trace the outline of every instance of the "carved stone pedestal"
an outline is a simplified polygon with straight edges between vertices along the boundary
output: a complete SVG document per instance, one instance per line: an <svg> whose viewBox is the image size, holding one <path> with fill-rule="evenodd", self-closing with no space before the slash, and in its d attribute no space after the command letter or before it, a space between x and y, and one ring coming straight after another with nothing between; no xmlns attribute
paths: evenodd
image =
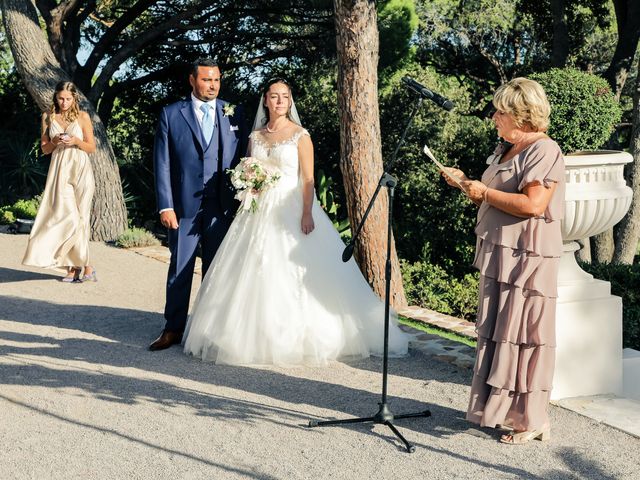
<svg viewBox="0 0 640 480"><path fill-rule="evenodd" d="M631 155L623 152L604 151L565 156L566 178L565 217L563 225L564 254L561 261L558 283L557 320L557 354L552 395L553 400L571 397L604 394L620 394L622 390L622 303L620 297L610 295L610 283L594 278L579 267L575 259L575 252L579 247L575 240L582 239L598 234L610 228L623 218L631 204L632 190L626 185L623 175L624 164L632 161Z"/></svg>

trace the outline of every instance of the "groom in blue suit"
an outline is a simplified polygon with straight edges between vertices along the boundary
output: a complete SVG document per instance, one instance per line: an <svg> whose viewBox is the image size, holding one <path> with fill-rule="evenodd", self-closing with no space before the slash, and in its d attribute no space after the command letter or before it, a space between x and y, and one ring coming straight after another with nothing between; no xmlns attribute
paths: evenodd
<svg viewBox="0 0 640 480"><path fill-rule="evenodd" d="M209 59L200 59L192 64L189 79L192 90L190 97L163 108L155 138L154 156L155 184L161 223L167 228L171 257L166 288L165 327L161 335L149 346L150 350L161 350L181 342L186 323L197 248L200 244L201 250L203 277L230 225L236 206L233 188L225 171L236 164L240 156L245 154L247 145L247 133L242 112L239 108L217 98L220 89L221 73L216 63Z"/></svg>

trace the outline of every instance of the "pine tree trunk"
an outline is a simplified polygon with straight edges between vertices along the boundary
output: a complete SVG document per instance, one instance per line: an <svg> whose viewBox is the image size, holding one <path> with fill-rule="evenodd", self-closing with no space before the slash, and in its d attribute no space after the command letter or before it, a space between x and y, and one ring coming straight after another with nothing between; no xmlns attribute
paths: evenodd
<svg viewBox="0 0 640 480"><path fill-rule="evenodd" d="M338 101L339 109L341 157L340 164L344 179L348 212L353 230L360 223L370 199L383 172L379 118L377 69L379 42L375 2L367 0L334 0L337 41L338 73ZM385 297L385 276L388 198L387 191L383 188L362 230L356 250L356 257L363 273L379 297ZM405 307L406 303L395 245L392 239L392 277L390 301L395 308Z"/></svg>
<svg viewBox="0 0 640 480"><path fill-rule="evenodd" d="M633 129L632 129L630 150L634 160L627 168L627 176L630 185L633 191L633 195L630 209L618 227L617 236L616 248L613 259L613 263L632 264L638 247L638 243L640 239L640 75L636 80L635 88L633 98Z"/></svg>
<svg viewBox="0 0 640 480"><path fill-rule="evenodd" d="M3 16L5 30L17 70L31 96L42 111L49 111L55 86L60 81L71 81L70 76L61 67L54 55L39 24L37 13L31 1L27 0L0 0ZM80 91L81 108L89 113L94 126L96 141L96 152L90 156L96 180L96 189L93 203L91 221L92 239L102 241L114 239L127 228L127 213L124 201L118 167L105 128L92 105Z"/></svg>
<svg viewBox="0 0 640 480"><path fill-rule="evenodd" d="M591 246L590 238L586 238L581 240L580 245L581 243L581 247L575 254L578 261L588 263L592 263Z"/></svg>
<svg viewBox="0 0 640 480"><path fill-rule="evenodd" d="M551 8L553 20L553 37L551 61L552 67L561 68L565 67L569 53L569 47L570 43L567 20L565 0L551 0Z"/></svg>
<svg viewBox="0 0 640 480"><path fill-rule="evenodd" d="M604 73L604 78L607 79L617 99L619 99L631 68L640 37L640 3L636 0L613 0L617 27L618 39L612 60L608 68Z"/></svg>
<svg viewBox="0 0 640 480"><path fill-rule="evenodd" d="M601 264L607 264L612 261L615 247L613 233L613 228L612 228L591 238L592 252L592 260Z"/></svg>

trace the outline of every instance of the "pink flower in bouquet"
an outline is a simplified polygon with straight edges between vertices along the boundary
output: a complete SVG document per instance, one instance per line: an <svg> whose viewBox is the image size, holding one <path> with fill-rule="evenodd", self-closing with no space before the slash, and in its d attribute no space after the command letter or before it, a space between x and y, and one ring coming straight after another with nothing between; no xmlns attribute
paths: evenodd
<svg viewBox="0 0 640 480"><path fill-rule="evenodd" d="M266 165L261 161L253 157L244 157L234 169L228 170L233 185L237 190L235 198L241 201L240 209L244 211L249 210L254 213L258 208L258 200L263 191L269 188L279 180L280 176L280 171L276 168L270 165Z"/></svg>

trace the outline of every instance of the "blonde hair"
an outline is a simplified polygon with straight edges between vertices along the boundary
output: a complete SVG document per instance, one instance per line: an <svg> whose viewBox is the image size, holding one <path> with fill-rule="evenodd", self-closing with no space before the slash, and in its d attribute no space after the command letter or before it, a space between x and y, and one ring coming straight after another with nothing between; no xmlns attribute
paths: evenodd
<svg viewBox="0 0 640 480"><path fill-rule="evenodd" d="M534 131L541 132L546 131L549 125L549 119L551 108L544 90L540 84L535 81L522 77L517 77L500 86L495 93L493 99L493 104L496 109L511 115L518 128L526 125L530 126Z"/></svg>
<svg viewBox="0 0 640 480"><path fill-rule="evenodd" d="M50 109L48 123L50 124L55 118L56 114L60 114L63 119L66 123L70 123L78 118L80 113L79 98L76 85L71 82L63 81L57 84L54 91L52 104ZM57 94L63 91L68 91L72 96L74 100L70 108L65 112L61 114L57 99Z"/></svg>

